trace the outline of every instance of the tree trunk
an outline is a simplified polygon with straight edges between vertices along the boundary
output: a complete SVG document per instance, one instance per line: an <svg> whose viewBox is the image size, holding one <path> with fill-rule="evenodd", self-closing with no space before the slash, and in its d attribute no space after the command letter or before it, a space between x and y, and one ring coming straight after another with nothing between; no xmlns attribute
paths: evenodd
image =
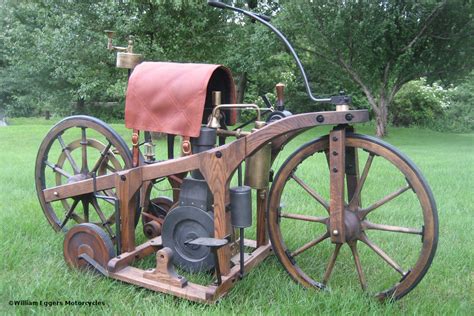
<svg viewBox="0 0 474 316"><path fill-rule="evenodd" d="M247 73L245 72L241 73L238 80L237 91L237 101L236 99L237 104L239 104L243 103L246 89L247 87Z"/></svg>
<svg viewBox="0 0 474 316"><path fill-rule="evenodd" d="M75 109L77 114L85 114L85 102L84 98L79 98L76 103L76 109Z"/></svg>
<svg viewBox="0 0 474 316"><path fill-rule="evenodd" d="M384 98L379 101L378 109L374 111L376 115L376 136L380 138L382 138L386 136L388 132L387 131L388 111L387 106L387 102Z"/></svg>

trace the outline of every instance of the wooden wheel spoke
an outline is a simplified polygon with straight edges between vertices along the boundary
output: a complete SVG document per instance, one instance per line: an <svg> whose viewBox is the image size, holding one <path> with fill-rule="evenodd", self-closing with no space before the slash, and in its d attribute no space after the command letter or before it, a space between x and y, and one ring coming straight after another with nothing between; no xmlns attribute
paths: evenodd
<svg viewBox="0 0 474 316"><path fill-rule="evenodd" d="M85 221L84 219L74 212L73 212L70 217L71 218L77 223L84 223Z"/></svg>
<svg viewBox="0 0 474 316"><path fill-rule="evenodd" d="M329 206L328 202L324 200L324 198L307 185L304 181L295 175L294 171L291 175L291 178L295 180L301 187L317 201L329 212Z"/></svg>
<svg viewBox="0 0 474 316"><path fill-rule="evenodd" d="M362 234L360 238L358 239L363 242L378 255L394 269L403 276L405 274L403 270L399 264L387 254L378 246L369 239L368 238L365 234Z"/></svg>
<svg viewBox="0 0 474 316"><path fill-rule="evenodd" d="M113 167L108 164L107 163L106 167L108 170L114 173L118 171Z"/></svg>
<svg viewBox="0 0 474 316"><path fill-rule="evenodd" d="M309 242L297 249L293 252L291 254L292 257L294 257L300 254L306 250L316 245L329 237L329 233L327 231L326 233Z"/></svg>
<svg viewBox="0 0 474 316"><path fill-rule="evenodd" d="M352 210L356 210L360 195L371 166L375 155L372 153L370 153L365 164L363 171L355 189L351 200L349 204L349 208Z"/></svg>
<svg viewBox="0 0 474 316"><path fill-rule="evenodd" d="M89 222L89 204L86 200L82 200L83 209L84 213L84 220L85 222Z"/></svg>
<svg viewBox="0 0 474 316"><path fill-rule="evenodd" d="M350 248L354 259L354 261L358 275L362 290L366 290L367 289L367 285L366 280L361 264L357 248L357 243L355 242L350 242L349 245Z"/></svg>
<svg viewBox="0 0 474 316"><path fill-rule="evenodd" d="M56 172L69 179L71 176L64 170L58 166L46 160L46 161L43 162L54 171L52 172Z"/></svg>
<svg viewBox="0 0 474 316"><path fill-rule="evenodd" d="M329 217L321 217L306 215L299 214L287 213L282 212L281 214L280 212L280 217L293 219L305 221L314 222L318 222L323 224L327 224L328 218Z"/></svg>
<svg viewBox="0 0 474 316"><path fill-rule="evenodd" d="M329 261L325 272L323 278L323 284L326 285L327 285L328 282L332 272L338 255L342 244L338 243L337 245L336 243L335 249L331 256Z"/></svg>
<svg viewBox="0 0 474 316"><path fill-rule="evenodd" d="M88 143L86 135L86 127L81 127L81 137L82 157L82 162L81 173L86 174L88 171L87 150L87 147Z"/></svg>
<svg viewBox="0 0 474 316"><path fill-rule="evenodd" d="M73 158L69 149L65 144L63 139L62 139L61 135L58 135L57 138L62 148L62 151L65 153L66 157L74 171L75 175L76 174L80 173L80 169L78 168L77 164Z"/></svg>
<svg viewBox="0 0 474 316"><path fill-rule="evenodd" d="M383 198L369 206L369 207L362 209L359 212L359 218L364 218L371 212L381 206L392 200L400 195L410 189L410 185L401 188L396 191L389 194Z"/></svg>
<svg viewBox="0 0 474 316"><path fill-rule="evenodd" d="M91 203L96 212L100 219L103 225L107 224L108 222L108 221L101 209L95 197L91 201Z"/></svg>
<svg viewBox="0 0 474 316"><path fill-rule="evenodd" d="M423 230L414 228L397 226L381 224L373 223L366 220L362 222L362 226L363 228L368 230L368 229L384 231L395 232L421 235L423 234Z"/></svg>
<svg viewBox="0 0 474 316"><path fill-rule="evenodd" d="M97 172L97 171L104 161L104 160L108 155L108 153L112 145L110 142L108 144L100 154L100 156L98 160L95 164L92 170L90 171L93 173Z"/></svg>
<svg viewBox="0 0 474 316"><path fill-rule="evenodd" d="M102 199L102 200L111 205L115 206L115 202L109 199ZM111 195L106 195L109 196Z"/></svg>
<svg viewBox="0 0 474 316"><path fill-rule="evenodd" d="M105 228L111 237L114 238L114 235L110 227L111 222L110 224L109 220L107 220L100 207L98 203L96 198L91 199L91 201L93 207L98 215L101 221L103 227L105 227Z"/></svg>
<svg viewBox="0 0 474 316"><path fill-rule="evenodd" d="M64 227L68 221L71 217L72 213L73 215L74 210L78 204L80 200L79 199L75 199L74 201L67 212L65 216L65 218L63 222L61 223L60 228L60 229L64 228Z"/></svg>

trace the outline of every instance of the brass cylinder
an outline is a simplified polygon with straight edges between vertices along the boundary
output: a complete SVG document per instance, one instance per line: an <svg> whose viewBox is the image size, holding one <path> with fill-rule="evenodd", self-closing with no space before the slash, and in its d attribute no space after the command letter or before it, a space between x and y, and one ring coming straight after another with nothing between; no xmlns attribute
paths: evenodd
<svg viewBox="0 0 474 316"><path fill-rule="evenodd" d="M348 111L350 110L349 105L345 104L339 104L341 105L336 105L336 111Z"/></svg>
<svg viewBox="0 0 474 316"><path fill-rule="evenodd" d="M261 189L268 188L269 184L269 175L271 164L271 143L268 143L252 155L246 159L245 177L244 184L255 189Z"/></svg>
<svg viewBox="0 0 474 316"><path fill-rule="evenodd" d="M137 54L125 52L118 52L117 55L116 63L116 67L121 68L131 69L135 68L138 64L142 62L143 58L141 54Z"/></svg>

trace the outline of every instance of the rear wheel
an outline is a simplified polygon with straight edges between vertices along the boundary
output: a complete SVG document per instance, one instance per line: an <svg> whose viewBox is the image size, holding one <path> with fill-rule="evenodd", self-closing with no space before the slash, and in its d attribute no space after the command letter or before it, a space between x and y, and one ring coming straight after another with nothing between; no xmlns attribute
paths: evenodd
<svg viewBox="0 0 474 316"><path fill-rule="evenodd" d="M270 237L274 250L280 261L294 280L307 287L326 288L331 280L331 285L337 287L339 283L348 286L347 273L353 273L362 289L370 292L380 299L400 299L418 284L428 270L436 250L438 235L438 227L436 206L430 189L417 167L405 156L393 147L375 138L349 133L346 137L346 151L352 151L364 164L350 200L345 196L345 226L347 247L329 242L329 170L328 166L329 144L328 137L320 138L304 145L289 157L278 172L273 183L267 212ZM331 272L346 269L342 275Z"/></svg>
<svg viewBox="0 0 474 316"><path fill-rule="evenodd" d="M115 209L113 200L96 198L92 193L52 202L46 202L44 194L45 189L81 181L92 178L93 174L100 176L113 173L132 167L132 155L124 140L110 127L105 123L95 118L87 116L71 116L57 123L48 133L41 144L36 161L35 178L37 194L45 216L55 231L66 231L75 224L91 222L103 227L111 237L115 236L111 227L115 222L114 214ZM116 196L115 189L108 189L97 194L113 198ZM137 207L135 223L137 223L139 215L139 208Z"/></svg>

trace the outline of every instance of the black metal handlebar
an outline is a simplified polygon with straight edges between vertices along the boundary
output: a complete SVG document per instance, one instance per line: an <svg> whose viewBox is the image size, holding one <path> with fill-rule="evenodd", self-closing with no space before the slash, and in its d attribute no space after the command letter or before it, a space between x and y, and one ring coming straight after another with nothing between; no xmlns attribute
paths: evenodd
<svg viewBox="0 0 474 316"><path fill-rule="evenodd" d="M317 102L331 102L331 98L321 98L313 96L304 68L297 54L292 46L284 35L276 28L269 22L271 18L264 16L260 15L243 9L228 5L218 0L208 0L208 5L218 8L223 9L228 9L245 15L265 25L278 36L288 49L293 57L301 73L306 89L308 95L311 100Z"/></svg>

